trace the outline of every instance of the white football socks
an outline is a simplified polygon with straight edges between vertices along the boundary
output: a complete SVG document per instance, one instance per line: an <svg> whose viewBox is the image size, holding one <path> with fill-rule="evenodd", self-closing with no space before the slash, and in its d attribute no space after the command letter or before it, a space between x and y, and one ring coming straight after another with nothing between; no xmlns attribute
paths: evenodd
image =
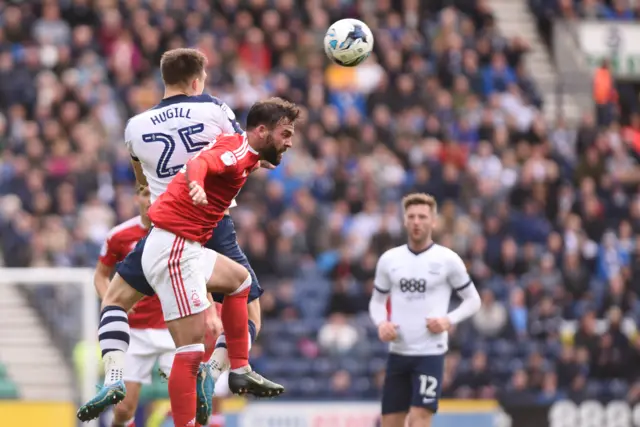
<svg viewBox="0 0 640 427"><path fill-rule="evenodd" d="M122 380L123 378L123 372L125 360L125 353L121 351L109 351L103 358L105 376L104 379L104 385L108 386Z"/></svg>

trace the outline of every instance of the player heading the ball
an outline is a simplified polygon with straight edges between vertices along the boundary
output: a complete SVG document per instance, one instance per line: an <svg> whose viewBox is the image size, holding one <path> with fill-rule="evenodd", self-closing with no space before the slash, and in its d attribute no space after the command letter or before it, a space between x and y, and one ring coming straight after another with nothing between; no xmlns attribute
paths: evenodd
<svg viewBox="0 0 640 427"><path fill-rule="evenodd" d="M203 246L211 238L213 229L223 217L224 213L245 183L249 174L258 167L260 159L278 165L283 155L292 145L292 140L300 113L298 107L280 98L272 98L253 105L248 113L246 134L222 135L187 162L185 166L150 208L149 216L154 225L142 255L142 265L145 275L161 301L165 318L174 338L177 350L169 386L170 397L175 424L180 427L189 425L196 416L196 398L195 394L198 366L203 359L205 330L204 311L209 307L208 292L221 291L227 295L223 301L221 317L226 335L226 342L231 368L229 375L229 388L235 392L267 396L281 394L283 388L252 371L248 361L247 351L249 344L247 300L252 279L246 268L234 261ZM180 385L172 388L172 381Z"/></svg>
<svg viewBox="0 0 640 427"><path fill-rule="evenodd" d="M464 261L453 251L432 241L432 232L436 224L437 212L437 202L431 195L415 193L407 196L402 200L404 223L408 237L407 244L390 249L381 256L377 264L375 278L375 288L369 306L370 316L378 328L378 335L381 340L390 344L382 401L382 427L404 427L408 415L411 427L430 427L432 414L437 412L444 366L444 357L448 347L448 331L450 327L474 315L480 308L480 297L467 272ZM462 298L462 303L453 312L447 313L453 290ZM387 312L387 302L390 297L390 313Z"/></svg>

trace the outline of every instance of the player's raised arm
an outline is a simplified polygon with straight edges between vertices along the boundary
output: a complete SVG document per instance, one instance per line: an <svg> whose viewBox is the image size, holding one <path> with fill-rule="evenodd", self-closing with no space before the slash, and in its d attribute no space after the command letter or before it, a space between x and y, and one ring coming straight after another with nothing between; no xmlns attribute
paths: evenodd
<svg viewBox="0 0 640 427"><path fill-rule="evenodd" d="M451 264L447 280L449 284L457 293L462 300L461 304L454 310L446 315L450 322L454 325L472 316L480 309L481 303L481 299L473 282L467 272L465 264L457 254L452 253Z"/></svg>

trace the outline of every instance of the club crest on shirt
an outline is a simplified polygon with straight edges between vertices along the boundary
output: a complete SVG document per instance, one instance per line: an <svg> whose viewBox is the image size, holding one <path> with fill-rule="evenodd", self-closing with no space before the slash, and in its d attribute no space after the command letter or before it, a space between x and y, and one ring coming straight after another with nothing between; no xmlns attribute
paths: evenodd
<svg viewBox="0 0 640 427"><path fill-rule="evenodd" d="M225 166L232 166L236 164L237 163L237 159L235 155L231 152L229 151L225 151L220 157L221 160Z"/></svg>
<svg viewBox="0 0 640 427"><path fill-rule="evenodd" d="M427 263L428 271L430 274L434 274L439 275L441 271L442 265L443 264L435 263Z"/></svg>

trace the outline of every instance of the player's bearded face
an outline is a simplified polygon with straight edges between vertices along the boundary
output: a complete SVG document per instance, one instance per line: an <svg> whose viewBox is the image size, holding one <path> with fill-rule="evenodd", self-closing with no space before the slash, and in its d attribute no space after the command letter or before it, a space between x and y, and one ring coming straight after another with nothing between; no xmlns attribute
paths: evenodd
<svg viewBox="0 0 640 427"><path fill-rule="evenodd" d="M284 151L279 151L277 145L277 141L273 134L275 132L271 131L266 135L266 142L265 147L262 153L263 159L272 164L276 166L280 164Z"/></svg>

